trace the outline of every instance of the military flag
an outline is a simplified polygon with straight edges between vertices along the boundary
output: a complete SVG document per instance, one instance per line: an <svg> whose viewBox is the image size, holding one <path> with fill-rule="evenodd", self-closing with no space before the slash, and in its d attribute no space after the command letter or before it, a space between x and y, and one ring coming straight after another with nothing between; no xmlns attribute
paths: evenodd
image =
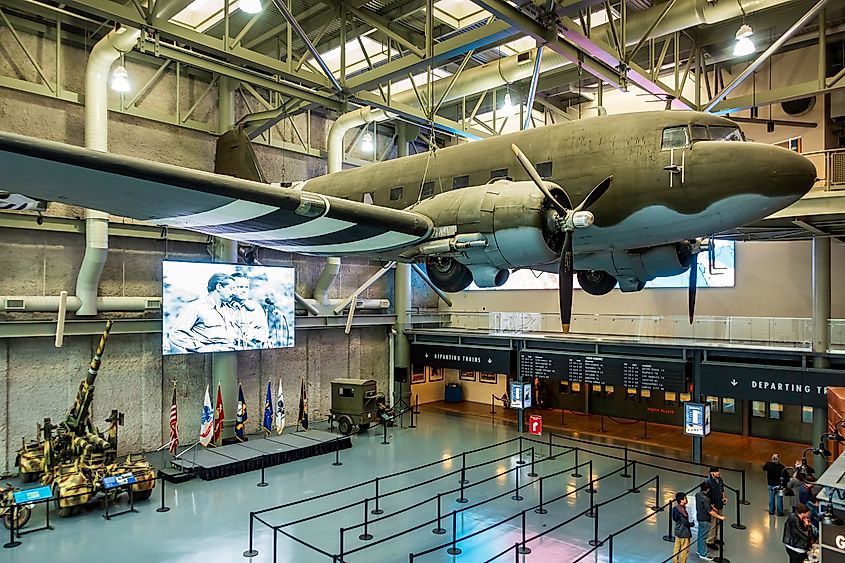
<svg viewBox="0 0 845 563"><path fill-rule="evenodd" d="M306 431L308 428L308 411L306 391L306 385L303 376L301 379L301 389L299 405L299 415L298 422Z"/></svg>
<svg viewBox="0 0 845 563"><path fill-rule="evenodd" d="M280 378L278 389L276 405L275 424L276 431L280 436L283 432L285 427L285 410L282 386L282 379Z"/></svg>
<svg viewBox="0 0 845 563"><path fill-rule="evenodd" d="M176 385L174 381L169 421L170 433L170 443L168 449L171 454L175 455L179 443L178 420L178 415L176 399L177 397Z"/></svg>
<svg viewBox="0 0 845 563"><path fill-rule="evenodd" d="M209 386L207 386L201 415L200 444L203 446L207 447L211 441L213 434L213 427L214 417L209 392Z"/></svg>
<svg viewBox="0 0 845 563"><path fill-rule="evenodd" d="M245 423L248 418L247 406L241 386L239 382L239 393L237 406L235 430L236 437L241 441L245 441Z"/></svg>
<svg viewBox="0 0 845 563"><path fill-rule="evenodd" d="M224 411L221 387L220 383L218 383L216 403L214 414L214 422L213 439L215 443L221 439L222 435L224 416Z"/></svg>
<svg viewBox="0 0 845 563"><path fill-rule="evenodd" d="M271 383L269 380L268 383L266 393L264 412L264 417L262 427L267 435L271 434L273 429L273 409L272 396Z"/></svg>

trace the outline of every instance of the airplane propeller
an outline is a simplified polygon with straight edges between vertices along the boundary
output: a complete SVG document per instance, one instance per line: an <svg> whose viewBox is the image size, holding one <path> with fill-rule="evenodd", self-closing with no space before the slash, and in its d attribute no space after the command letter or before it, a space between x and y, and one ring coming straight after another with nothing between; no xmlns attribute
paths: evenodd
<svg viewBox="0 0 845 563"><path fill-rule="evenodd" d="M564 239L559 262L559 303L563 333L568 333L570 328L572 309L574 264L573 243L573 233L576 228L585 228L591 226L594 220L593 214L585 209L596 203L608 190L613 180L613 176L608 177L593 188L581 203L577 207L572 208L571 199L562 188L555 193L549 188L549 184L544 181L529 160L516 145L512 144L511 148L515 155L534 183L560 213L556 222L558 226L564 233Z"/></svg>
<svg viewBox="0 0 845 563"><path fill-rule="evenodd" d="M689 319L690 325L693 325L696 300L698 267L697 254L693 254L692 261L689 272L689 290L688 297Z"/></svg>

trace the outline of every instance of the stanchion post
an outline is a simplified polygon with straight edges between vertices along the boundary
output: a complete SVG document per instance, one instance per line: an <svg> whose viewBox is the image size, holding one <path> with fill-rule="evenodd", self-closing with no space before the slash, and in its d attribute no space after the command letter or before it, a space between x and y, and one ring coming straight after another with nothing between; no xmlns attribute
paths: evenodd
<svg viewBox="0 0 845 563"><path fill-rule="evenodd" d="M461 503L467 503L468 501L464 494L464 481L462 480L460 484L460 494L459 498L456 499L456 502Z"/></svg>
<svg viewBox="0 0 845 563"><path fill-rule="evenodd" d="M643 439L647 439L648 438L647 433L647 422L648 421L644 420L644 434Z"/></svg>
<svg viewBox="0 0 845 563"><path fill-rule="evenodd" d="M551 460L555 459L555 457L553 454L553 433L549 431L549 448L548 459Z"/></svg>
<svg viewBox="0 0 845 563"><path fill-rule="evenodd" d="M259 487L266 487L269 485L265 480L265 457L263 454L261 457L261 481L256 485Z"/></svg>
<svg viewBox="0 0 845 563"><path fill-rule="evenodd" d="M15 533L16 529L15 527L17 519L17 512L18 508L16 504L14 504L10 507L11 515L11 524L9 530L10 533L9 542L3 545L4 548L13 548L21 545L21 542L15 539Z"/></svg>
<svg viewBox="0 0 845 563"><path fill-rule="evenodd" d="M490 413L493 414L495 414L495 395L493 394L491 394L491 409Z"/></svg>
<svg viewBox="0 0 845 563"><path fill-rule="evenodd" d="M740 504L747 505L751 504L746 498L746 470L741 468L741 497Z"/></svg>
<svg viewBox="0 0 845 563"><path fill-rule="evenodd" d="M359 539L366 541L370 540L374 537L368 533L368 527L369 505L369 498L365 498L364 509L364 529L363 533L359 535Z"/></svg>
<svg viewBox="0 0 845 563"><path fill-rule="evenodd" d="M539 483L539 508L535 509L535 513L540 514L545 514L548 512L543 506L543 484L544 478L540 476Z"/></svg>
<svg viewBox="0 0 845 563"><path fill-rule="evenodd" d="M601 415L601 426L600 430L603 434L605 432L604 421L604 415Z"/></svg>
<svg viewBox="0 0 845 563"><path fill-rule="evenodd" d="M741 523L741 515L740 508L741 502L738 494L735 494L736 500L735 504L736 516L736 522L730 525L734 529L741 530L745 530L746 526Z"/></svg>
<svg viewBox="0 0 845 563"><path fill-rule="evenodd" d="M576 471L570 475L574 478L579 478L583 476L579 473L579 449L576 445L574 452L575 450L575 467L574 471Z"/></svg>
<svg viewBox="0 0 845 563"><path fill-rule="evenodd" d="M371 512L371 514L378 515L385 513L379 506L379 477L375 477L375 508Z"/></svg>
<svg viewBox="0 0 845 563"><path fill-rule="evenodd" d="M592 508L594 517L594 535L593 539L588 542L590 546L599 546L604 543L598 540L599 518L599 509L600 505L597 505Z"/></svg>
<svg viewBox="0 0 845 563"><path fill-rule="evenodd" d="M608 545L608 563L612 563L613 561L613 541L614 535L610 533L607 539Z"/></svg>
<svg viewBox="0 0 845 563"><path fill-rule="evenodd" d="M531 467L530 471L527 475L527 476L532 477L537 477L538 475L535 470L535 449L533 445L530 450L531 452L531 461L530 465Z"/></svg>
<svg viewBox="0 0 845 563"><path fill-rule="evenodd" d="M254 526L253 522L255 517L254 512L250 512L249 519L249 549L243 552L243 556L249 558L254 557L258 555L258 551L253 548L253 526Z"/></svg>
<svg viewBox="0 0 845 563"><path fill-rule="evenodd" d="M631 478L631 487L628 492L635 493L639 493L640 491L636 484L636 459L631 462L632 467Z"/></svg>
<svg viewBox="0 0 845 563"><path fill-rule="evenodd" d="M660 502L660 495L661 491L660 480L660 476L656 474L655 479L655 492L653 510L654 512L658 512L664 510Z"/></svg>
<svg viewBox="0 0 845 563"><path fill-rule="evenodd" d="M520 496L519 491L520 487L519 480L519 468L515 468L515 494L511 498L516 501L522 501L524 497Z"/></svg>
<svg viewBox="0 0 845 563"><path fill-rule="evenodd" d="M724 525L719 525L719 542L718 540L719 548L719 555L712 560L718 563L730 563L730 560L724 557L724 536L723 538L724 530Z"/></svg>
<svg viewBox="0 0 845 563"><path fill-rule="evenodd" d="M526 542L526 520L525 518L526 512L524 509L521 514L521 523L522 531L521 529L522 537L521 545L518 551L519 554L526 555L531 553L531 549L527 547Z"/></svg>
<svg viewBox="0 0 845 563"><path fill-rule="evenodd" d="M415 410L414 414L418 415L420 414L419 407L419 396L417 393L415 396Z"/></svg>
<svg viewBox="0 0 845 563"><path fill-rule="evenodd" d="M462 550L456 546L456 517L457 513L454 509L452 512L452 543L451 548L447 549L447 553L451 555L458 555L462 553Z"/></svg>
<svg viewBox="0 0 845 563"><path fill-rule="evenodd" d="M624 447L624 458L625 468L623 471L620 475L620 477L625 478L629 478L630 476L628 473L628 449L627 445L625 446Z"/></svg>
<svg viewBox="0 0 845 563"><path fill-rule="evenodd" d="M410 410L410 428L416 428L414 417L415 413L413 407L411 407Z"/></svg>
<svg viewBox="0 0 845 563"><path fill-rule="evenodd" d="M589 518L595 518L596 514L594 500L594 495L597 490L593 487L592 476L591 472L591 479L588 490L590 497L590 508L586 516Z"/></svg>
<svg viewBox="0 0 845 563"><path fill-rule="evenodd" d="M387 421L382 420L383 432L383 440L382 445L389 445L388 437L387 432Z"/></svg>
<svg viewBox="0 0 845 563"><path fill-rule="evenodd" d="M436 502L437 504L437 527L432 530L432 533L439 535L442 535L446 533L446 531L441 525L441 493L438 493Z"/></svg>
<svg viewBox="0 0 845 563"><path fill-rule="evenodd" d="M518 547L519 549L519 544L518 542L514 544L514 561L515 563L519 563L519 554Z"/></svg>
<svg viewBox="0 0 845 563"><path fill-rule="evenodd" d="M462 452L461 457L462 455L462 459L461 476L459 482L460 485L466 484L469 482L466 478L465 469L466 471L466 452Z"/></svg>
<svg viewBox="0 0 845 563"><path fill-rule="evenodd" d="M161 513L167 512L171 509L165 505L165 479L160 477L161 483L161 502L160 507L156 509L156 512Z"/></svg>
<svg viewBox="0 0 845 563"><path fill-rule="evenodd" d="M342 464L339 459L339 443L340 437L336 437L338 438L335 438L335 460L333 464L332 462L332 466L341 466Z"/></svg>
<svg viewBox="0 0 845 563"><path fill-rule="evenodd" d="M341 527L339 529L339 559L342 563L344 555L344 542L345 528Z"/></svg>
<svg viewBox="0 0 845 563"><path fill-rule="evenodd" d="M663 540L665 541L674 543L673 528L672 516L671 503L667 503L671 509L667 513L668 530L668 534L663 536Z"/></svg>
<svg viewBox="0 0 845 563"><path fill-rule="evenodd" d="M591 458L588 462L588 468L590 480L589 483L589 487L587 490L591 495L597 492L594 485L595 480L593 476L594 475L593 470L593 462Z"/></svg>
<svg viewBox="0 0 845 563"><path fill-rule="evenodd" d="M523 459L523 438L521 434L519 437L519 458L516 463L518 465L523 465L526 463Z"/></svg>

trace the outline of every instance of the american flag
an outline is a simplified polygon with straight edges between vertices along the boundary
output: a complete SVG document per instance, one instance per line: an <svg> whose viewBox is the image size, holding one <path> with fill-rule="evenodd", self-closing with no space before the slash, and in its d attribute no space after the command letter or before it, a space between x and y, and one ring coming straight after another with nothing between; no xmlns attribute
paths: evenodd
<svg viewBox="0 0 845 563"><path fill-rule="evenodd" d="M172 402L170 412L169 427L170 425L170 441L169 452L175 455L179 443L178 420L178 416L176 400L176 387L174 383L172 398Z"/></svg>

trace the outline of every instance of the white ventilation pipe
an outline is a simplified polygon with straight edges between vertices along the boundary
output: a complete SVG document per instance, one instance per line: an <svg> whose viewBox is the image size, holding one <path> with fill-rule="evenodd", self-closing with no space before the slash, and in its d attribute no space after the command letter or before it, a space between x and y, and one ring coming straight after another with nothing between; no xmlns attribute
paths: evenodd
<svg viewBox="0 0 845 563"><path fill-rule="evenodd" d="M342 170L344 152L343 141L346 132L353 128L370 123L387 119L388 115L382 110L364 107L342 115L334 121L328 132L327 150L328 154L327 163L327 172L331 174ZM328 290L340 271L341 259L336 257L327 257L322 271L315 284L313 295L316 302L323 307L327 307L331 305L328 295Z"/></svg>
<svg viewBox="0 0 845 563"><path fill-rule="evenodd" d="M58 312L62 299L58 296L0 296L0 310L8 312ZM99 311L139 312L161 309L161 297L97 297L96 306ZM75 296L67 296L66 301L66 311L77 312L83 304L80 298Z"/></svg>
<svg viewBox="0 0 845 563"><path fill-rule="evenodd" d="M85 105L85 146L91 149L108 152L107 137L109 76L112 63L123 53L130 51L137 42L140 35L140 30L121 27L110 32L95 45L90 54L86 70ZM86 248L76 283L76 297L81 300L81 305L75 313L81 316L89 316L96 315L98 310L97 293L100 277L108 254L108 213L87 209L85 213L86 225Z"/></svg>
<svg viewBox="0 0 845 563"><path fill-rule="evenodd" d="M761 10L789 2L791 0L735 0L713 3L708 0L678 0L650 35L656 37L702 24L712 24L739 17ZM532 77L537 49L532 50L500 59L462 72L442 102L446 103ZM627 17L626 43L630 46L636 44L666 6L659 4L635 13L629 13ZM567 59L550 49L546 49L542 57L540 68L541 74L572 63ZM393 101L415 107L420 105L416 94L412 88L392 95ZM433 82L434 101L439 102L453 78L449 76ZM608 23L594 27L590 35L602 38L607 44L612 44Z"/></svg>

